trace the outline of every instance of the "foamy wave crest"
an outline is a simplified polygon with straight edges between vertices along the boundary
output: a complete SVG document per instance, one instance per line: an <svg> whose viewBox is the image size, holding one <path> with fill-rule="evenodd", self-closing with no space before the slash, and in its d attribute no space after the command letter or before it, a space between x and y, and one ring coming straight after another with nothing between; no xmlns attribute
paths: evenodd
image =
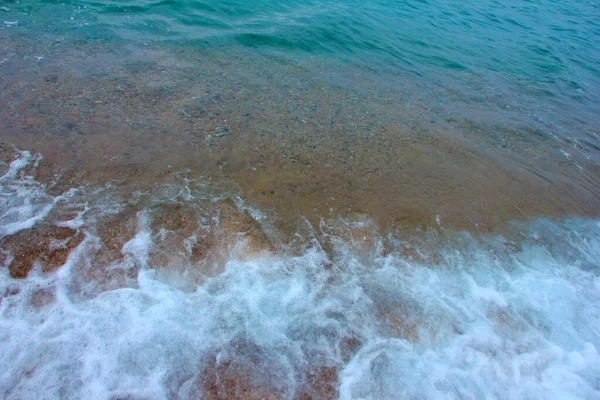
<svg viewBox="0 0 600 400"><path fill-rule="evenodd" d="M418 241L407 231L382 232L367 215L337 217L306 233L300 250L283 246L268 213L251 212L236 194L217 193L205 182L195 182L185 175L175 175L163 184L138 188L129 199L121 198L110 188L82 189L58 201L27 177L32 191L20 191L23 205L36 196L46 199L37 211L14 213L6 223L23 228L6 232L0 245L8 255L0 272L0 395L8 399L33 398L163 399L182 398L520 398L600 398L600 273L600 224L589 220L541 221L513 226L511 238L490 235L481 237L440 229L427 229ZM26 242L36 255L24 257L22 231L38 241ZM24 176L11 172L1 184L16 185ZM19 225L35 217L38 224ZM52 203L54 212L43 211Z"/></svg>
<svg viewBox="0 0 600 400"><path fill-rule="evenodd" d="M526 244L518 250L499 257L494 246L486 247L474 240L467 250L445 249L444 260L436 266L407 264L401 267L398 259L392 257L374 273L368 292L375 304L388 304L386 314L410 327L411 332L398 335L374 337L360 349L341 374L341 398L395 398L399 392L403 398L517 398L528 399L551 398L599 398L600 358L598 354L600 311L600 282L597 258L600 250L598 224L579 221L572 232L553 224L544 227L571 239L575 236L579 240L566 247L560 243L554 248L532 232L532 238L539 244ZM568 251L572 259L564 257Z"/></svg>

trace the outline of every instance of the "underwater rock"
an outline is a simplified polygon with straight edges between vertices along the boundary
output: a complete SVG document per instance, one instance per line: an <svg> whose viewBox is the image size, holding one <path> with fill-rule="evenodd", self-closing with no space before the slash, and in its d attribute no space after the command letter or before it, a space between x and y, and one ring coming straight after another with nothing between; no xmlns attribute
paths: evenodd
<svg viewBox="0 0 600 400"><path fill-rule="evenodd" d="M43 272L50 272L62 266L66 261L71 251L79 245L83 240L85 236L83 233L68 227L60 227L52 225L45 224L29 229L23 230L11 235L4 237L0 242L0 247L6 252L5 261L13 278L25 278L32 269L36 266L36 262L40 263Z"/></svg>

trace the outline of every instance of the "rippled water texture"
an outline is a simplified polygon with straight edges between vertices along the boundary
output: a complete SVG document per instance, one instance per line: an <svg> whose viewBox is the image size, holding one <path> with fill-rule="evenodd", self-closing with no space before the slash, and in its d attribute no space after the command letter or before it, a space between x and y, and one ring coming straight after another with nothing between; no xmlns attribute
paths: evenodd
<svg viewBox="0 0 600 400"><path fill-rule="evenodd" d="M35 3L29 2L7 3L12 11L23 11L36 23L48 24L58 32L84 25L101 29L106 28L124 38L145 41L211 40L217 38L225 42L232 41L256 48L268 47L283 51L297 51L363 63L377 70L392 68L435 79L444 79L447 69L475 75L469 79L483 79L490 85L507 85L513 94L535 95L554 111L577 113L581 107L597 105L599 98L600 60L597 49L600 11L596 1L565 2L537 1L520 2L472 1L447 2L433 1L226 1L218 2L196 1L125 1L103 2L74 1L50 6L51 2ZM59 21L39 21L36 12L51 12Z"/></svg>
<svg viewBox="0 0 600 400"><path fill-rule="evenodd" d="M600 5L593 1L242 1L76 1L0 0L0 393L1 398L186 399L600 399L600 119Z"/></svg>

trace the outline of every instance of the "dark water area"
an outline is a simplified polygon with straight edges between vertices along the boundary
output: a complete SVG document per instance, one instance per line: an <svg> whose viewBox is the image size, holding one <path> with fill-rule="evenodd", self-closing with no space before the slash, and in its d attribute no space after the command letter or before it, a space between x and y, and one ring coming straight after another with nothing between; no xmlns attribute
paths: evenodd
<svg viewBox="0 0 600 400"><path fill-rule="evenodd" d="M0 362L7 367L0 377L0 398L176 399L181 398L366 398L600 398L599 224L600 198L600 6L596 2L396 1L37 1L0 1Z"/></svg>

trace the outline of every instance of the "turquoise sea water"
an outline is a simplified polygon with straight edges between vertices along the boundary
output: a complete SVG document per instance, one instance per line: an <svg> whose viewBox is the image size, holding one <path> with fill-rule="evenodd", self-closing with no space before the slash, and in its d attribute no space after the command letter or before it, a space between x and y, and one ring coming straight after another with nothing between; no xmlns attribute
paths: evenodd
<svg viewBox="0 0 600 400"><path fill-rule="evenodd" d="M597 50L600 12L598 4L592 1L564 3L545 1L522 2L472 1L328 1L188 2L183 1L137 2L71 2L72 7L83 8L81 17L102 24L108 24L124 36L149 40L208 40L216 38L234 41L253 47L270 47L285 51L301 51L317 55L368 63L375 68L398 68L420 75L431 75L449 69L463 70L489 79L493 75L514 84L522 84L549 94L578 97L577 88L583 100L597 99L599 57Z"/></svg>
<svg viewBox="0 0 600 400"><path fill-rule="evenodd" d="M573 1L416 1L224 1L164 0L160 1L0 0L0 139L0 235L0 399L132 399L600 399L600 3L591 0Z"/></svg>
<svg viewBox="0 0 600 400"><path fill-rule="evenodd" d="M396 67L422 75L453 69L463 70L486 77L497 74L514 83L526 83L555 94L570 94L568 87L583 90L588 100L597 95L599 57L597 50L600 12L598 3L591 1L570 2L534 1L525 2L469 1L446 2L442 1L259 1L255 2L235 1L212 2L198 1L125 1L103 2L83 1L61 2L5 2L6 6L23 18L61 30L80 26L82 22L94 26L105 27L124 37L139 40L214 40L233 41L256 47L270 47L285 51L302 51L319 55ZM59 19L54 21L40 21L44 11ZM552 84L559 86L550 90Z"/></svg>

